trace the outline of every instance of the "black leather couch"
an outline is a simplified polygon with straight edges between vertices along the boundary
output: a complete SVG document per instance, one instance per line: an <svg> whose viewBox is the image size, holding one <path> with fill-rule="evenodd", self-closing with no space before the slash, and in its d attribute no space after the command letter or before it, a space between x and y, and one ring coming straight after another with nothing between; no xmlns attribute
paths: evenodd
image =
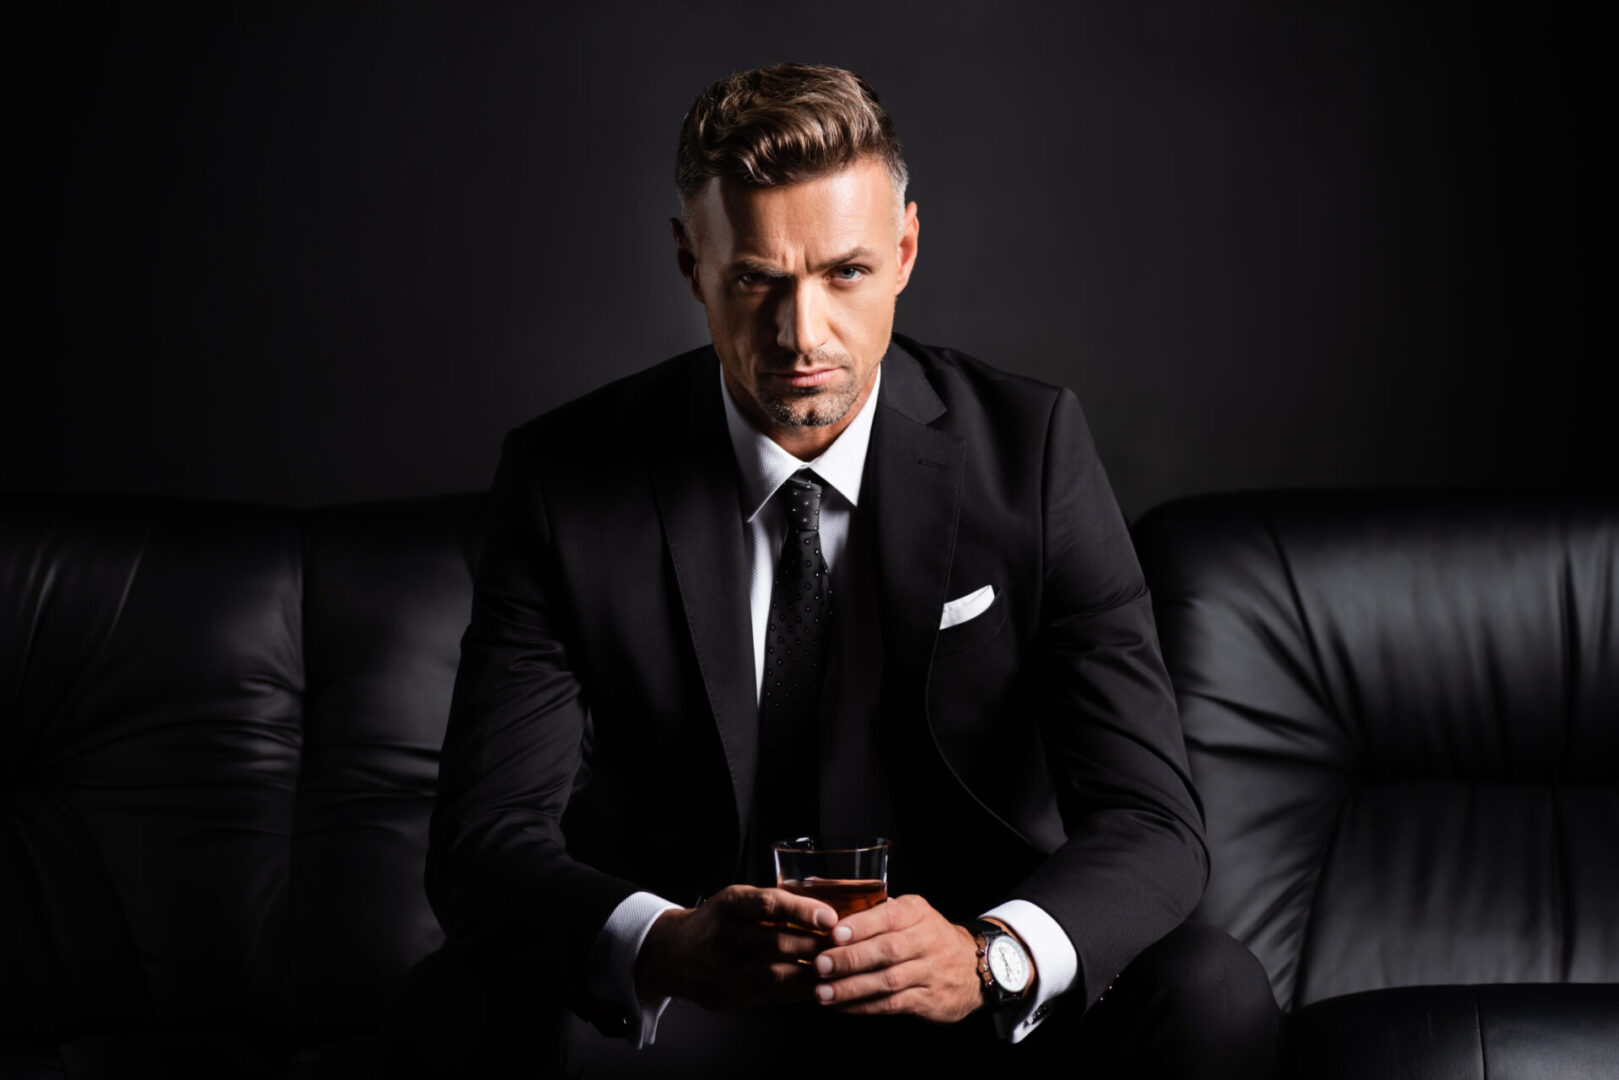
<svg viewBox="0 0 1619 1080"><path fill-rule="evenodd" d="M1259 955L1286 1013L1291 1075L1314 1078L1619 1078L1619 499L1298 493L1199 498L1171 504L1146 515L1135 531L1207 818L1212 873L1199 916L1225 928Z"/></svg>
<svg viewBox="0 0 1619 1080"><path fill-rule="evenodd" d="M475 496L305 512L134 499L12 495L0 500L0 1077L365 1076L379 1019L401 974L443 940L422 888L427 829L460 637L467 620L483 499Z"/></svg>
<svg viewBox="0 0 1619 1080"><path fill-rule="evenodd" d="M299 511L127 498L17 494L0 497L0 1077L354 1077L372 1072L378 1024L400 975L441 940L420 883L437 758L468 600L483 500L473 496ZM1149 514L1138 532L1207 810L1215 868L1203 915L1243 939L1265 963L1289 1018L1289 1051L1298 1077L1614 1077L1619 1050L1619 508L1613 501L1301 495L1194 500Z"/></svg>

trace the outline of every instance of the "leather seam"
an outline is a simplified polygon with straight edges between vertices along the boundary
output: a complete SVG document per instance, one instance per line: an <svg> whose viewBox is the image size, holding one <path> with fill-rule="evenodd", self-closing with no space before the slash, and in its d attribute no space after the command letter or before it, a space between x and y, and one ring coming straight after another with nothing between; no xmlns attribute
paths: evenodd
<svg viewBox="0 0 1619 1080"><path fill-rule="evenodd" d="M1564 982L1570 981L1573 963L1573 933L1574 921L1572 907L1573 890L1571 880L1572 861L1566 855L1567 840L1562 809L1562 787L1554 782L1550 791L1553 832L1552 856L1554 863L1553 885L1559 896L1554 909L1559 919L1558 930L1559 945L1558 954L1559 967L1558 978Z"/></svg>
<svg viewBox="0 0 1619 1080"><path fill-rule="evenodd" d="M1469 998L1473 1008L1478 1039L1480 1071L1481 1080L1489 1080L1490 1075L1480 1006L1476 988L1468 987Z"/></svg>
<svg viewBox="0 0 1619 1080"><path fill-rule="evenodd" d="M1347 805L1356 792L1352 790L1348 795L1342 797L1317 863L1310 889L1310 898L1300 935L1294 974L1294 984L1291 996L1293 1009L1300 1007L1304 986L1304 975L1320 894L1320 886L1333 851ZM1258 514L1266 536L1270 542L1287 585L1290 598L1312 660L1319 690L1330 705L1318 644L1304 611L1295 576L1271 517L1261 509ZM1326 711L1342 724L1342 716L1334 707Z"/></svg>
<svg viewBox="0 0 1619 1080"><path fill-rule="evenodd" d="M1563 624L1563 677L1561 741L1553 766L1554 781L1561 778L1571 748L1575 745L1576 717L1580 661L1579 620L1576 608L1578 603L1569 544L1567 521L1564 517L1565 535L1562 542L1561 581Z"/></svg>
<svg viewBox="0 0 1619 1080"><path fill-rule="evenodd" d="M1260 510L1258 514L1262 526L1275 554L1278 566L1283 576L1294 611L1315 669L1315 678L1325 712L1343 728L1348 718L1332 697L1325 676L1320 647L1315 633L1305 612L1296 577L1270 514Z"/></svg>
<svg viewBox="0 0 1619 1080"><path fill-rule="evenodd" d="M1559 978L1566 982L1571 978L1574 949L1574 926L1572 862L1568 857L1562 798L1562 783L1570 752L1577 742L1577 705L1580 670L1580 626L1570 534L1572 530L1567 512L1559 515L1562 528L1560 578L1563 631L1562 646L1562 713L1558 745L1553 759L1550 792L1554 839L1553 855L1556 872L1552 880L1557 892Z"/></svg>
<svg viewBox="0 0 1619 1080"><path fill-rule="evenodd" d="M148 520L142 528L140 542L131 561L115 607L101 639L79 669L80 677L57 703L48 723L55 728L67 723L66 719L92 681L92 675L111 647L127 607L135 583L152 540L153 527ZM45 595L36 609L30 628L27 663L31 662L37 626L54 600L57 589L53 570ZM38 761L37 747L29 747L29 756ZM45 725L41 725L35 732L42 736Z"/></svg>
<svg viewBox="0 0 1619 1080"><path fill-rule="evenodd" d="M1310 899L1303 926L1300 931L1299 944L1295 966L1292 998L1292 1009L1299 1009L1303 1003L1304 977L1306 961L1310 954L1311 934L1316 919L1321 883L1334 850L1347 805L1354 793L1341 800L1322 848L1310 888Z"/></svg>

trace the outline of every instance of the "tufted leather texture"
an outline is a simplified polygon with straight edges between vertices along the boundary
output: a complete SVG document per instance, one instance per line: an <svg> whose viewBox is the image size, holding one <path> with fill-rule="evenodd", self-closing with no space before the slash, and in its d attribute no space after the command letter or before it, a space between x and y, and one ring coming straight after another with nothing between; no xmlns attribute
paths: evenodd
<svg viewBox="0 0 1619 1080"><path fill-rule="evenodd" d="M482 498L468 496L312 512L91 496L9 495L0 515L0 1024L12 1061L28 1060L18 1046L149 1031L237 1032L274 1052L372 1027L398 974L442 940L421 886L427 823L460 636L467 620ZM64 1057L123 1053L115 1038L78 1046Z"/></svg>
<svg viewBox="0 0 1619 1080"><path fill-rule="evenodd" d="M1140 521L1136 538L1155 598L1160 637L1178 694L1193 768L1206 808L1213 874L1199 915L1229 930L1259 956L1285 1009L1362 991L1436 984L1619 982L1619 501L1545 496L1317 493L1210 497L1169 504ZM1619 1029L1606 1045L1619 1054Z"/></svg>

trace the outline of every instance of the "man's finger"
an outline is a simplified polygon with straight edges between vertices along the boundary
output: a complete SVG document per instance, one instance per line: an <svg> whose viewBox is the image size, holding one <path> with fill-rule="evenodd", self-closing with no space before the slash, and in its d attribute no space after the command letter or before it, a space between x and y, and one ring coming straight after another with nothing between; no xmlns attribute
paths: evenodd
<svg viewBox="0 0 1619 1080"><path fill-rule="evenodd" d="M907 1014L926 1015L922 1012L926 1002L924 990L917 988L910 988L900 992L866 999L848 1004L834 1006L838 1012L857 1015L884 1015Z"/></svg>
<svg viewBox="0 0 1619 1080"><path fill-rule="evenodd" d="M777 1001L812 1001L816 977L813 967L793 962L769 964L766 970L765 979L764 998Z"/></svg>
<svg viewBox="0 0 1619 1080"><path fill-rule="evenodd" d="M816 999L822 1004L829 1005L847 1004L875 997L895 995L911 987L923 985L931 969L926 962L912 960L874 971L861 973L837 980L822 983L815 988Z"/></svg>
<svg viewBox="0 0 1619 1080"><path fill-rule="evenodd" d="M740 935L748 954L772 962L785 959L806 961L827 947L827 938L824 932L818 933L787 926L775 926L761 923L746 926L740 929Z"/></svg>
<svg viewBox="0 0 1619 1080"><path fill-rule="evenodd" d="M850 945L826 949L815 960L818 973L824 978L833 978L890 967L919 957L921 953L920 945L913 934L899 932L882 934Z"/></svg>
<svg viewBox="0 0 1619 1080"><path fill-rule="evenodd" d="M844 917L833 930L833 941L839 944L846 944L902 929L914 924L931 908L920 896L907 895L892 899L861 912Z"/></svg>
<svg viewBox="0 0 1619 1080"><path fill-rule="evenodd" d="M837 921L837 912L830 904L804 896L800 896L775 887L754 890L754 902L757 906L759 921L781 924L785 923L808 928L812 927L829 928Z"/></svg>

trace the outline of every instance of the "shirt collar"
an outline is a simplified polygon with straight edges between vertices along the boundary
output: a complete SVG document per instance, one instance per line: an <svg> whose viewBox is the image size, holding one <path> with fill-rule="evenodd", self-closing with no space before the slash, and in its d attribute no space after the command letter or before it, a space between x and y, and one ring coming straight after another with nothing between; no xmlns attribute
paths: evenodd
<svg viewBox="0 0 1619 1080"><path fill-rule="evenodd" d="M801 468L810 468L852 506L857 505L882 373L880 363L874 375L872 391L850 424L823 453L811 461L803 461L783 449L766 435L758 431L742 414L725 385L722 370L720 387L730 439L742 479L742 491L746 520L751 521L761 512L781 485Z"/></svg>

